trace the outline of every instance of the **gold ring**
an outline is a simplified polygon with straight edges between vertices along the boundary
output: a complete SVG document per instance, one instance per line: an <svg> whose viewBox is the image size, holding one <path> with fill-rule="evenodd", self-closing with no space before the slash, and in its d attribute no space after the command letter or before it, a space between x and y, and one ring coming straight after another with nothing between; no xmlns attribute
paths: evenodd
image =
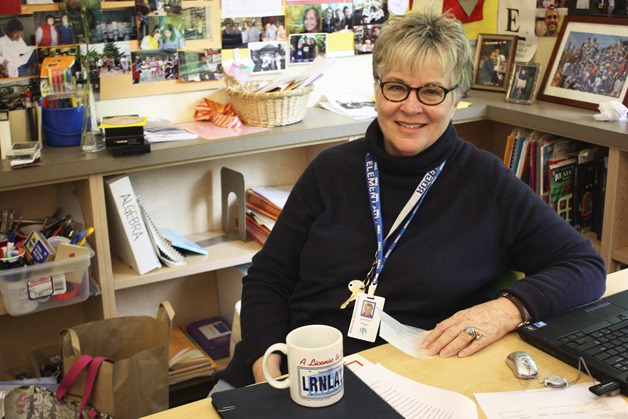
<svg viewBox="0 0 628 419"><path fill-rule="evenodd" d="M482 334L477 330L473 327L467 327L465 330L465 332L471 336L474 340L479 341L482 336Z"/></svg>

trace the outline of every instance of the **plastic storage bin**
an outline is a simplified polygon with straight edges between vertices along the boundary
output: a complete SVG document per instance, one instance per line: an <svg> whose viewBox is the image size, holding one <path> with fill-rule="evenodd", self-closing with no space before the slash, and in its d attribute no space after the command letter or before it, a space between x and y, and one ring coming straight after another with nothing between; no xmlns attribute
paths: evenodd
<svg viewBox="0 0 628 419"><path fill-rule="evenodd" d="M13 316L17 316L76 303L86 300L89 295L89 277L90 255L86 255L19 268L0 271L0 295L6 311Z"/></svg>

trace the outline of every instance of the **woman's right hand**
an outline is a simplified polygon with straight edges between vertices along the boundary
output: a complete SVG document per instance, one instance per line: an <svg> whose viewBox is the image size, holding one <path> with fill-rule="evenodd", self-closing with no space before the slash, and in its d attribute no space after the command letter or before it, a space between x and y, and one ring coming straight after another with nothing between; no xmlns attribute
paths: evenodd
<svg viewBox="0 0 628 419"><path fill-rule="evenodd" d="M268 358L268 369L272 377L276 378L282 375L280 368L281 360L281 355L275 353L271 353ZM264 375L262 365L263 361L263 357L260 357L254 362L252 370L254 377L256 383L263 382L267 381Z"/></svg>

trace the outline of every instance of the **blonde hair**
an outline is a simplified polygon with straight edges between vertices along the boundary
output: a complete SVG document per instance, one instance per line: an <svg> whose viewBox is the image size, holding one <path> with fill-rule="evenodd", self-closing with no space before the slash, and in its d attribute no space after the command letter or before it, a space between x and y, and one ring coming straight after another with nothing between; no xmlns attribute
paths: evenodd
<svg viewBox="0 0 628 419"><path fill-rule="evenodd" d="M394 69L415 73L419 70L424 62L438 65L449 75L452 86L459 85L454 93L458 99L469 89L472 78L474 65L470 46L465 33L460 22L447 13L443 14L431 9L421 12L414 12L401 16L391 16L382 28L373 50L373 75L375 80L380 80L383 74Z"/></svg>

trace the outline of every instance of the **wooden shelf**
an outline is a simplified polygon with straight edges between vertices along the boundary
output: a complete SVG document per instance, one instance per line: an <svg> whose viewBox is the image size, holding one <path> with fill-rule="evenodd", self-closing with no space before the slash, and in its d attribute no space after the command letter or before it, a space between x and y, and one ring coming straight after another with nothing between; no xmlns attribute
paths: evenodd
<svg viewBox="0 0 628 419"><path fill-rule="evenodd" d="M611 254L612 259L616 261L625 265L628 265L628 247L625 247L612 251Z"/></svg>
<svg viewBox="0 0 628 419"><path fill-rule="evenodd" d="M242 172L248 186L288 184L294 182L313 158L323 149L363 135L371 121L358 121L318 108L308 108L304 121L289 126L273 128L259 133L219 139L154 144L150 154L116 158L107 153L81 153L80 148L43 147L41 167L12 170L7 161L0 161L0 202L10 202L12 210L35 218L52 214L57 206L64 206L68 187L77 197L86 223L97 228L90 242L97 254L92 263L92 273L101 286L102 295L74 305L18 317L8 316L0 303L0 335L11 344L0 359L0 373L15 366L28 365L28 348L41 346L57 339L59 329L94 320L121 315L153 315L159 302L168 299L173 303L181 326L197 319L218 316L227 302L220 288L226 284L224 269L250 262L261 247L254 241L226 240L221 230L221 167L227 167ZM594 122L593 112L555 104L539 102L531 105L508 104L503 101L503 93L471 91L465 100L471 103L470 107L455 111L454 122L461 136L479 147L503 155L505 136L515 127L535 129L609 148L609 165L603 230L601 243L592 232L585 235L602 255L609 271L615 269L613 261L628 266L627 208L628 182L627 122ZM105 178L124 173L129 175L158 226L180 232L208 250L208 255L189 255L186 266L164 267L140 276L111 253L106 199Z"/></svg>
<svg viewBox="0 0 628 419"><path fill-rule="evenodd" d="M140 276L127 265L118 258L112 255L114 278L114 289L118 290L165 281L185 276L222 269L250 262L254 254L260 250L261 246L255 241L243 242L239 240L226 238L223 232L214 232L203 235L196 235L190 238L196 242L209 241L215 240L215 244L205 247L208 251L208 255L189 255L185 265L177 267L163 267Z"/></svg>

